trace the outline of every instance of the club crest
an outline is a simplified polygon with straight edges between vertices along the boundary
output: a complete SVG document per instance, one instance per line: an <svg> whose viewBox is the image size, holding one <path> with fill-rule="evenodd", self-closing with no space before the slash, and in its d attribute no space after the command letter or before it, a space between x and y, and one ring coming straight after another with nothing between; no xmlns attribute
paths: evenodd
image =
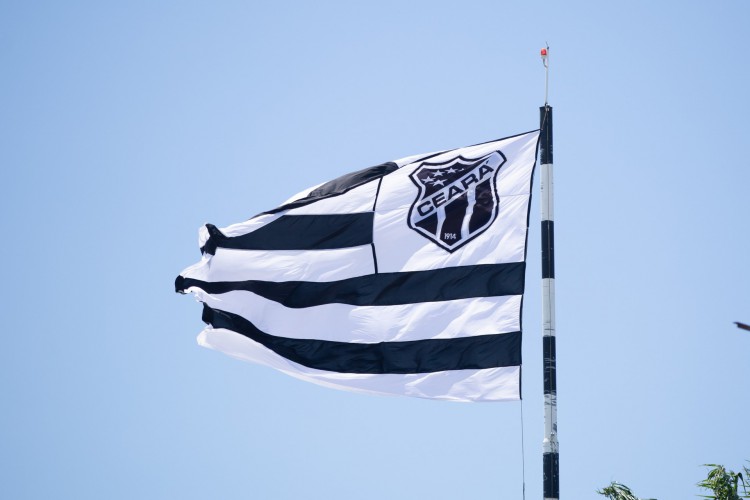
<svg viewBox="0 0 750 500"><path fill-rule="evenodd" d="M411 207L408 221L409 227L426 237L449 252L453 252L484 232L496 220L498 209L498 196L496 186L496 176L507 158L500 152L494 152L477 159L467 159L459 157L443 163L424 163L409 175L419 189L418 197Z"/></svg>

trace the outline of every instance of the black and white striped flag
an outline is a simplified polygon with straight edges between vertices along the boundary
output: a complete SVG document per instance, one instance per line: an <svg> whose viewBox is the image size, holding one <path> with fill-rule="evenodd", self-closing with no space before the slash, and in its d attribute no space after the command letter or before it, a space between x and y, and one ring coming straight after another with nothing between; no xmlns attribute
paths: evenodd
<svg viewBox="0 0 750 500"><path fill-rule="evenodd" d="M305 191L279 207L241 223L219 229L209 224L200 230L201 261L183 271L176 281L177 292L190 292L204 304L203 319L209 326L199 334L198 343L244 360L270 366L293 376L329 387L355 391L461 401L498 401L520 399L521 313L531 184L539 132L535 131L499 140L454 150L410 157L352 173Z"/></svg>

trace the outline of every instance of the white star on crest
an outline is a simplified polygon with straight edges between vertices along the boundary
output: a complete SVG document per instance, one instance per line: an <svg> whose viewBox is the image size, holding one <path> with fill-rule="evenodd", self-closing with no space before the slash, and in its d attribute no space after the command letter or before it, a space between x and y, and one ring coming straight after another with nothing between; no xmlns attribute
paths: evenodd
<svg viewBox="0 0 750 500"><path fill-rule="evenodd" d="M450 168L445 171L449 174L452 174L456 172L458 170L456 170L451 167L452 168Z"/></svg>
<svg viewBox="0 0 750 500"><path fill-rule="evenodd" d="M437 177L443 176L444 174L444 172L440 170L438 170L434 172L434 176Z"/></svg>
<svg viewBox="0 0 750 500"><path fill-rule="evenodd" d="M438 185L443 186L445 184L445 180L439 179L440 180L435 180L433 183L433 185Z"/></svg>

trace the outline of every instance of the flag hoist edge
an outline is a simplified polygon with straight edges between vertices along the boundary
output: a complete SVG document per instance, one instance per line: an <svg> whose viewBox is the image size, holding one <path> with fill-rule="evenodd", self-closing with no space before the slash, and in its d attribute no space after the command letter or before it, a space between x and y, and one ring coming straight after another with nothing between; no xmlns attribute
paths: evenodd
<svg viewBox="0 0 750 500"><path fill-rule="evenodd" d="M535 131L464 148L409 157L348 174L299 194L280 206L244 222L219 229L209 223L199 231L202 260L180 273L175 282L177 292L192 293L203 303L203 320L208 326L198 335L199 344L247 361L269 366L296 377L326 386L352 391L462 401L499 401L520 399L521 317L531 188L539 133Z"/></svg>

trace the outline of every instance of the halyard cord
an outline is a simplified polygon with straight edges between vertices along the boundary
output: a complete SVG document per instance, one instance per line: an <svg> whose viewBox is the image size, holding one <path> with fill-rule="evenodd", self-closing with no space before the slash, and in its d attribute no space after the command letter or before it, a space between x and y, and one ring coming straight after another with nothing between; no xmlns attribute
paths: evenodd
<svg viewBox="0 0 750 500"><path fill-rule="evenodd" d="M522 499L525 500L525 456L524 433L523 405L523 399L521 399L520 411L521 421L521 442L522 464Z"/></svg>

